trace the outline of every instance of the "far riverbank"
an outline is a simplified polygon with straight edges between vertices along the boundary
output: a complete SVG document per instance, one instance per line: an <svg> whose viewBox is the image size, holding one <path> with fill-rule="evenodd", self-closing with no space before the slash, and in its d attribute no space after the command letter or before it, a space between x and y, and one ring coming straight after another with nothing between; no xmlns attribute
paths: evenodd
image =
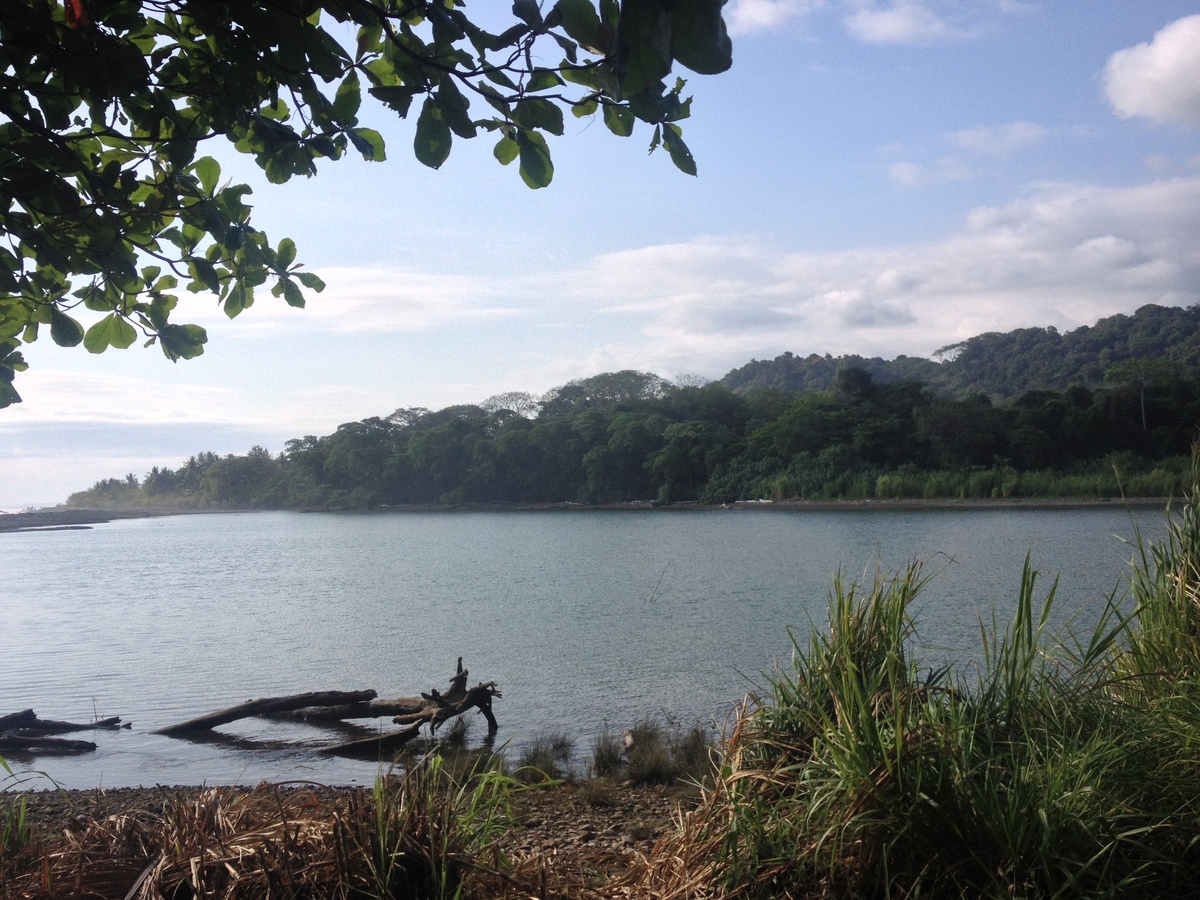
<svg viewBox="0 0 1200 900"><path fill-rule="evenodd" d="M743 511L752 510L787 512L855 510L904 511L939 510L1060 510L1119 507L1144 508L1165 507L1173 498L1160 497L1111 498L1066 498L930 499L907 498L903 499L744 501L715 505L686 502L663 504L653 501L634 501L604 504L587 504L575 502L533 503L419 504L374 507L374 511L403 512L474 512L553 511L576 512L601 511ZM218 513L269 511L260 509L216 508L159 509L145 508L77 508L55 507L0 515L0 533L24 531L43 531L86 528L115 520ZM309 508L295 511L309 513L349 511L342 509Z"/></svg>

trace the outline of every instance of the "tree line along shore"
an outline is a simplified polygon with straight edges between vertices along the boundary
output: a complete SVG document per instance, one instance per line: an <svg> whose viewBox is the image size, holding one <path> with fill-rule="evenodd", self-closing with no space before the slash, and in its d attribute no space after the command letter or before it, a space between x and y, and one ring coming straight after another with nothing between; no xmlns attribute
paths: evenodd
<svg viewBox="0 0 1200 900"><path fill-rule="evenodd" d="M1050 327L984 334L941 349L930 359L782 355L736 368L716 383L685 377L673 381L631 369L573 381L538 397L517 391L439 410L411 407L341 425L333 434L296 437L276 455L257 445L244 455L200 452L177 467L104 479L68 499L72 508L355 508L481 504L725 504L750 500L786 501L1166 497L1178 490L1200 422L1200 309L1149 306L1062 334Z"/></svg>
<svg viewBox="0 0 1200 900"><path fill-rule="evenodd" d="M84 508L267 509L346 508L416 505L689 502L715 506L749 500L787 501L1167 497L1177 492L1200 417L1200 378L1184 373L1146 383L1027 391L1005 402L980 393L949 397L914 379L880 382L863 368L844 368L826 390L795 392L759 387L739 394L721 383L680 387L654 375L629 371L605 374L566 385L539 400L518 393L439 410L409 409L342 425L332 434L293 439L277 455L257 446L244 455L195 454L178 468L156 467L144 475L107 478L70 497L67 506Z"/></svg>

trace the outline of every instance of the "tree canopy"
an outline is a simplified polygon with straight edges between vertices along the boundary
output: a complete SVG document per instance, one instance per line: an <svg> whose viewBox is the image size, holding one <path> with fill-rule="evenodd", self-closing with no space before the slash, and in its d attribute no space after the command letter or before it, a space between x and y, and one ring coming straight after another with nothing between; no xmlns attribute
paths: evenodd
<svg viewBox="0 0 1200 900"><path fill-rule="evenodd" d="M401 119L416 116L413 155L426 166L441 167L456 139L491 136L499 163L516 164L520 178L532 189L549 185L554 172L546 136L564 134L564 114L599 117L615 135L630 136L637 120L652 125L650 150L662 147L681 171L696 174L679 122L691 113L683 79L666 80L676 63L699 73L721 73L733 59L719 0L513 0L509 22L494 33L470 18L459 0L12 0L0 7L0 408L20 400L12 379L27 366L19 349L47 327L55 344L98 352L144 340L174 361L202 354L207 335L200 326L171 321L181 289L212 295L231 318L251 306L261 285L293 307L305 305L304 289L321 291L320 278L301 269L293 240L274 242L252 225L248 185L224 183L218 161L202 152L205 142L223 136L256 161L272 184L316 173L316 160L335 160L352 151L374 162L386 158L383 137L362 121L364 92ZM72 313L79 306L93 312L87 329Z"/></svg>
<svg viewBox="0 0 1200 900"><path fill-rule="evenodd" d="M819 391L829 389L841 371L849 367L864 369L880 382L913 379L925 382L938 391L964 397L976 391L1005 399L1039 389L1065 390L1074 385L1097 387L1111 381L1146 381L1174 371L1193 374L1200 373L1200 304L1184 308L1146 304L1131 315L1117 314L1060 334L1056 328L1022 328L1003 333L989 332L940 348L933 356L940 361L900 355L893 360L850 355L837 357L812 354L805 358L787 352L771 360L755 360L726 374L721 382L736 392L767 388L789 391Z"/></svg>
<svg viewBox="0 0 1200 900"><path fill-rule="evenodd" d="M342 425L332 434L291 439L278 457L256 447L245 456L198 454L176 470L154 468L140 483L133 474L105 479L68 499L70 505L254 508L333 508L408 505L694 502L717 504L738 500L944 498L1164 496L1182 481L1200 410L1200 377L1170 371L1143 384L1126 379L1095 390L1077 384L1064 391L1032 390L1000 405L981 392L951 398L913 380L877 381L864 369L844 368L828 390L788 393L767 388L737 394L723 385L677 386L649 373L629 371L596 375L552 390L539 400L518 392L434 411L414 407Z"/></svg>

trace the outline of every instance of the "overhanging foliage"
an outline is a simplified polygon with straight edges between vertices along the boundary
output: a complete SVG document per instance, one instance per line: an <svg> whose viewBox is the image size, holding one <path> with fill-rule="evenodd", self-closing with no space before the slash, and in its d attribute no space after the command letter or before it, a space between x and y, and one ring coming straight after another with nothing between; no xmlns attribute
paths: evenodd
<svg viewBox="0 0 1200 900"><path fill-rule="evenodd" d="M273 242L252 224L248 185L223 182L219 163L201 148L220 135L257 162L272 184L316 173L316 161L354 153L379 162L387 153L380 133L360 120L365 92L402 119L415 114L414 156L435 169L445 161L455 140L491 134L499 163L517 163L520 176L531 189L549 185L554 171L545 135L563 135L565 110L577 117L599 115L614 134L628 136L638 119L653 126L651 149L662 146L679 169L695 175L695 165L678 124L691 110L682 79L666 83L675 62L701 73L719 73L731 65L731 47L721 15L723 0L597 0L560 0L552 5L515 0L510 27L493 34L472 20L456 0L11 0L0 9L0 408L21 400L11 382L27 366L19 349L47 327L54 343L99 352L143 340L174 360L199 356L207 339L203 327L171 321L180 289L213 295L231 318L250 306L260 285L292 306L304 306L304 289L321 291L321 279L301 269L292 240ZM86 328L71 312L81 306L101 316Z"/></svg>

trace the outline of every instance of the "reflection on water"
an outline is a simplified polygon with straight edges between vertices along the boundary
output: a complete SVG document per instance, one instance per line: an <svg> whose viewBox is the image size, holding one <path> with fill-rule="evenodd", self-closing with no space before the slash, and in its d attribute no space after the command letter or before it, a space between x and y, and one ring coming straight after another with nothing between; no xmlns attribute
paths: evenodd
<svg viewBox="0 0 1200 900"><path fill-rule="evenodd" d="M567 731L584 747L605 726L621 728L644 716L667 716L682 722L723 720L732 704L761 684L761 673L791 655L788 629L823 621L830 577L840 569L852 578L919 559L938 572L917 609L920 650L936 659L971 657L980 615L1009 617L1026 553L1047 576L1060 575L1059 610L1063 619L1114 588L1132 553L1113 535L1163 534L1162 511L1101 508L1076 510L755 512L271 513L204 515L113 522L90 530L0 535L6 572L0 588L0 713L31 707L44 717L77 720L116 714L134 722L133 732L95 737L101 750L84 758L54 761L52 774L66 786L238 782L290 778L362 783L374 779L376 765L320 757L313 749L345 738L331 729L267 720L233 722L204 743L150 735L149 731L253 697L373 688L386 698L446 686L459 655L477 680L495 680L505 695L495 706L504 738L520 742L544 731ZM367 731L390 723L367 721Z"/></svg>

